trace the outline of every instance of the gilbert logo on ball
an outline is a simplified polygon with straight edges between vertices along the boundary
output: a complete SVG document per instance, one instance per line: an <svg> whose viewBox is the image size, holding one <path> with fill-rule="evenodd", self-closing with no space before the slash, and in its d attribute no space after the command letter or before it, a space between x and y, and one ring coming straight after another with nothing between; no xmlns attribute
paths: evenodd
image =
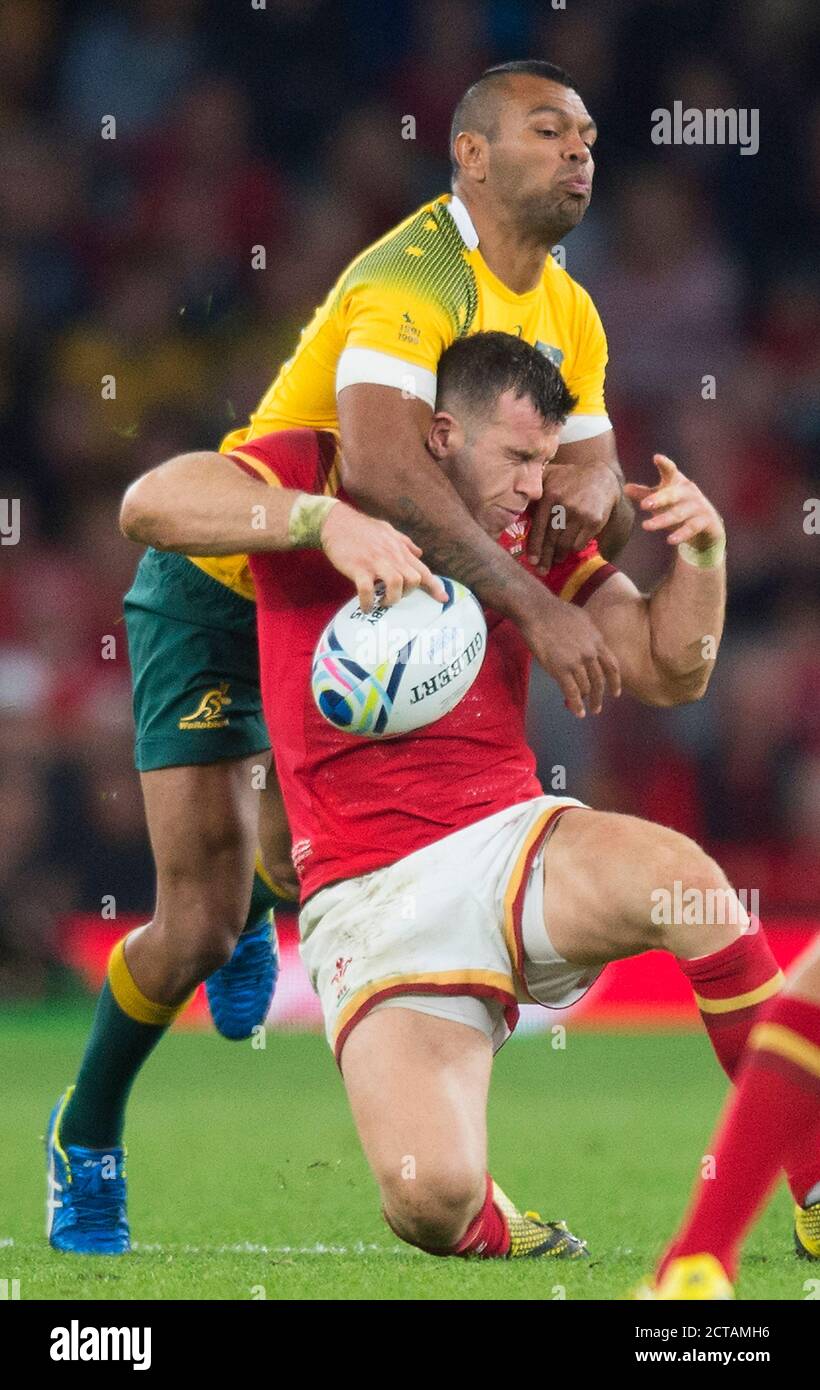
<svg viewBox="0 0 820 1390"><path fill-rule="evenodd" d="M468 588L456 581L442 577L448 600L443 604L418 589L390 608L378 607L365 614L355 599L344 605L325 628L315 651L312 670L312 692L319 711L334 726L349 733L378 738L408 733L430 724L453 709L472 685L482 665L486 646L486 625L482 608Z"/></svg>

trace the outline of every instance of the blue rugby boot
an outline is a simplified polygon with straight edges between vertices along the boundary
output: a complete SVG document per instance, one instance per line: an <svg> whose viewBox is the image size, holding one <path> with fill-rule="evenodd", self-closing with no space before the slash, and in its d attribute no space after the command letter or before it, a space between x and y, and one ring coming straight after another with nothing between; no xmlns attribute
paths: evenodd
<svg viewBox="0 0 820 1390"><path fill-rule="evenodd" d="M106 1149L94 1149L76 1145L62 1146L59 1135L60 1120L73 1090L72 1085L60 1098L51 1112L46 1139L47 1173L47 1209L46 1232L50 1244L55 1250L84 1254L119 1255L130 1251L130 1234L126 1211L125 1148L117 1146Z"/></svg>
<svg viewBox="0 0 820 1390"><path fill-rule="evenodd" d="M245 1040L252 1035L254 1029L264 1024L274 994L279 971L278 945L273 915L271 910L259 921L244 930L238 939L232 958L206 980L206 992L214 1024L221 1035L230 1040Z"/></svg>

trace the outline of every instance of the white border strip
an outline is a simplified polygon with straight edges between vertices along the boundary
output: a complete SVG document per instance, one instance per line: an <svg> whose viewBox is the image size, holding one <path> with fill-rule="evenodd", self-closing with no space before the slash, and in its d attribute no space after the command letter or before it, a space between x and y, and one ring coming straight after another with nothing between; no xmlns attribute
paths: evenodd
<svg viewBox="0 0 820 1390"><path fill-rule="evenodd" d="M435 403L436 387L436 374L423 367L391 355L367 348L352 347L343 349L338 362L336 376L336 396L348 386L356 384L373 384L394 387L407 396L422 399L433 409Z"/></svg>
<svg viewBox="0 0 820 1390"><path fill-rule="evenodd" d="M612 429L611 421L606 414L600 415L572 414L561 429L560 444L575 442L595 437Z"/></svg>

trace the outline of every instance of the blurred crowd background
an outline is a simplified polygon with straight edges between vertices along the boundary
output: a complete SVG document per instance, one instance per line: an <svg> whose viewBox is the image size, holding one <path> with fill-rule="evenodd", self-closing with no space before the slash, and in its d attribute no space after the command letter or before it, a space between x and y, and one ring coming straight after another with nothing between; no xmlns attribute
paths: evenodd
<svg viewBox="0 0 820 1390"><path fill-rule="evenodd" d="M760 889L762 910L815 911L820 900L820 647L817 626L820 538L807 533L805 502L820 495L820 295L816 260L820 187L820 100L810 84L820 16L815 0L620 0L611 4L569 0L565 10L523 0L266 0L134 0L120 4L3 0L0 17L0 497L20 499L21 540L0 551L0 996L41 994L57 981L59 923L71 912L99 913L104 894L115 895L118 913L151 911L153 879L132 752L129 680L121 604L139 554L116 530L118 499L131 477L176 452L213 445L247 415L346 261L425 199L448 189L447 137L451 112L461 93L490 62L542 56L569 69L600 126L595 197L584 223L565 243L567 270L593 293L610 339L608 400L627 477L650 482L652 451L669 452L701 484L728 521L731 586L728 633L708 699L678 711L653 713L624 700L598 721L573 722L545 678L535 678L531 723L547 790L556 764L567 767L567 790L599 806L648 815L701 837L730 864L738 886ZM743 157L737 148L653 145L651 111L679 100L686 106L760 109L760 153ZM667 561L662 543L637 535L625 556L628 571L649 585ZM266 247L267 269L251 269L251 246ZM101 398L103 375L116 376L116 400ZM102 118L116 117L116 139L102 139ZM401 138L404 115L416 118L415 139ZM703 397L704 376L715 377L714 399Z"/></svg>

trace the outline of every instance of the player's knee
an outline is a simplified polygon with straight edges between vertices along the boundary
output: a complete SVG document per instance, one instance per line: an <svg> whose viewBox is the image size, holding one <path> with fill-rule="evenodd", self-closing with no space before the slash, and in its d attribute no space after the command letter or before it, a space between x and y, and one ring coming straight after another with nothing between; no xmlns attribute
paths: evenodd
<svg viewBox="0 0 820 1390"><path fill-rule="evenodd" d="M157 919L165 922L178 939L209 953L231 952L246 922L253 880L252 855L235 852L225 857L216 855L204 858L200 855L186 862L165 861L158 867L157 886Z"/></svg>
<svg viewBox="0 0 820 1390"><path fill-rule="evenodd" d="M181 989L191 988L206 979L230 960L243 924L238 918L214 919L205 914L199 917L170 913L156 917L150 929L163 960L168 986Z"/></svg>
<svg viewBox="0 0 820 1390"><path fill-rule="evenodd" d="M474 1170L468 1165L454 1165L426 1178L398 1178L381 1184L385 1213L394 1231L407 1242L425 1249L445 1251L452 1249L462 1237L469 1223L481 1207L486 1179L484 1174Z"/></svg>
<svg viewBox="0 0 820 1390"><path fill-rule="evenodd" d="M684 943L689 950L693 933L703 933L703 953L707 953L713 943L705 934L713 928L742 931L747 919L722 869L701 847L687 837L676 833L667 836L649 864L650 878L646 908L646 948L662 948L677 952Z"/></svg>

